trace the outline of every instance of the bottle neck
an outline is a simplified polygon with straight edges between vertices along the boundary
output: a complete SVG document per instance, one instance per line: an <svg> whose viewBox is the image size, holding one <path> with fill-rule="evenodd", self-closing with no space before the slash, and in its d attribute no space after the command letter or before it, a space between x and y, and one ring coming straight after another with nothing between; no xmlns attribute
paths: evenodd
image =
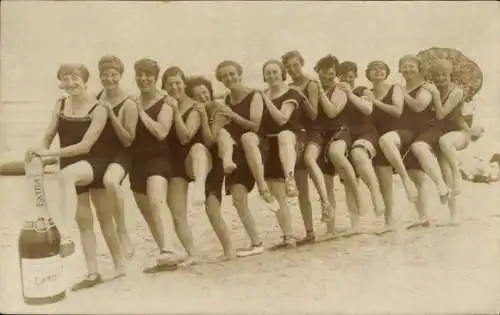
<svg viewBox="0 0 500 315"><path fill-rule="evenodd" d="M43 164L40 158L34 158L25 164L26 174L26 182L27 202L23 219L24 223L35 222L46 224L53 225L48 208L44 187L44 179Z"/></svg>

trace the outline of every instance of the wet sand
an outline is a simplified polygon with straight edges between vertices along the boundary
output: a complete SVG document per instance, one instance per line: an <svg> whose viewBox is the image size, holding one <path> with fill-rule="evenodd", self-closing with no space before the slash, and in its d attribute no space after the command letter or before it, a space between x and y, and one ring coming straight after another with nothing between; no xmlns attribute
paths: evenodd
<svg viewBox="0 0 500 315"><path fill-rule="evenodd" d="M141 274L142 268L152 263L155 245L127 189L127 222L137 253L129 263L127 276L90 289L68 294L65 300L57 304L33 307L24 305L21 296L19 269L17 258L17 235L21 219L23 177L4 177L0 179L1 229L1 251L2 291L0 302L3 312L54 313L289 313L321 312L336 313L491 313L500 310L500 246L499 239L500 211L497 206L499 185L465 183L459 200L461 209L460 227L439 227L404 230L382 236L364 235L322 243L281 252L266 252L261 255L222 263L216 259L222 251L203 211L191 212L189 218L197 248L201 250L205 263L177 271L150 275ZM273 214L261 208L256 193L252 191L250 204L267 248L280 241L280 232ZM225 197L223 213L230 228L235 247L247 246L247 238L230 200ZM396 219L404 226L416 218L416 211L406 202L401 184L396 179ZM66 260L68 285L80 278L85 271L79 245L76 254ZM101 235L98 234L99 263L104 278L110 278L112 263ZM439 203L437 196L432 195L429 210L431 218L438 225L448 220L448 210ZM349 223L342 189L336 185L338 228L347 228ZM47 191L49 200L52 205L57 197L52 175L47 175ZM294 209L294 225L297 237L302 236L303 228L298 209ZM364 227L375 228L383 224L370 213L363 220ZM314 201L316 231L320 236L326 228L319 223L319 203ZM175 239L177 249L182 249Z"/></svg>

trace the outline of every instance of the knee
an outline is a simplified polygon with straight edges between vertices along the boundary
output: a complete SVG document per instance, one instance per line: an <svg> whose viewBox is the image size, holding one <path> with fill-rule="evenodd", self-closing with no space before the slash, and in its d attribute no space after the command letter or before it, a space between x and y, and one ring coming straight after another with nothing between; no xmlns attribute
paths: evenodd
<svg viewBox="0 0 500 315"><path fill-rule="evenodd" d="M246 209L247 203L247 196L243 196L245 195L238 193L234 194L233 192L232 197L232 201L234 206L237 210L239 212L243 211Z"/></svg>
<svg viewBox="0 0 500 315"><path fill-rule="evenodd" d="M351 158L354 164L359 165L363 165L367 163L369 159L368 158L363 148L355 148L351 150Z"/></svg>
<svg viewBox="0 0 500 315"><path fill-rule="evenodd" d="M314 154L316 153L309 150L305 150L307 151L304 154L304 158L305 164L309 167L316 164L317 162L317 154Z"/></svg>
<svg viewBox="0 0 500 315"><path fill-rule="evenodd" d="M93 227L93 215L90 209L87 209L83 210L79 209L75 215L75 219L80 230L85 230L92 229Z"/></svg>
<svg viewBox="0 0 500 315"><path fill-rule="evenodd" d="M240 141L241 139L241 143L244 150L248 148L253 148L258 146L259 140L256 134L252 132L247 132L242 135Z"/></svg>
<svg viewBox="0 0 500 315"><path fill-rule="evenodd" d="M416 155L420 154L426 150L427 148L427 144L423 142L419 141L418 141L411 144L411 148L412 152L416 154Z"/></svg>
<svg viewBox="0 0 500 315"><path fill-rule="evenodd" d="M285 130L278 133L278 135L277 140L278 138L278 143L280 146L284 146L292 144L294 141L295 136L292 131L287 130Z"/></svg>
<svg viewBox="0 0 500 315"><path fill-rule="evenodd" d="M148 196L149 205L152 211L160 211L167 206L167 203L165 199L158 196Z"/></svg>
<svg viewBox="0 0 500 315"><path fill-rule="evenodd" d="M107 172L103 178L103 184L105 188L106 189L114 191L116 191L120 189L120 180L114 176L108 173Z"/></svg>
<svg viewBox="0 0 500 315"><path fill-rule="evenodd" d="M195 157L200 155L205 156L208 154L208 149L201 143L196 143L191 147L190 151L191 155Z"/></svg>
<svg viewBox="0 0 500 315"><path fill-rule="evenodd" d="M392 132L388 132L380 137L378 143L381 148L384 149L388 148L394 145L396 145L396 135Z"/></svg>
<svg viewBox="0 0 500 315"><path fill-rule="evenodd" d="M70 172L64 169L58 173L57 178L58 181L63 184L76 184L77 180L77 178Z"/></svg>
<svg viewBox="0 0 500 315"><path fill-rule="evenodd" d="M439 138L438 143L440 149L448 149L452 147L451 143L448 141L447 137L443 136Z"/></svg>

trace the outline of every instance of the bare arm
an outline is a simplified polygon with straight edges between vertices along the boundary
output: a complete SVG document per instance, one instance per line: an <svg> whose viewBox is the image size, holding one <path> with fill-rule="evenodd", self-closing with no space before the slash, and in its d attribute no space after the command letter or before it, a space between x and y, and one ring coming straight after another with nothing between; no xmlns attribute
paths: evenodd
<svg viewBox="0 0 500 315"><path fill-rule="evenodd" d="M169 133L172 125L173 117L173 111L172 107L166 104L163 104L158 117L158 121L154 121L139 105L139 117L148 131L152 134L159 140L164 140Z"/></svg>
<svg viewBox="0 0 500 315"><path fill-rule="evenodd" d="M345 107L347 103L348 98L346 93L342 90L337 88L333 92L330 100L322 90L321 95L321 104L325 113L328 118L333 118L340 114Z"/></svg>
<svg viewBox="0 0 500 315"><path fill-rule="evenodd" d="M354 94L352 90L348 90L348 97L351 102L360 110L360 112L366 115L370 115L372 113L373 109L373 105L372 101L371 101L366 98L367 94L372 92L365 90L362 97L360 97L355 94Z"/></svg>
<svg viewBox="0 0 500 315"><path fill-rule="evenodd" d="M210 128L211 123L208 116L207 109L203 106L204 107L199 107L195 109L199 112L200 120L200 125L203 141L206 146L209 147L215 143L216 139L215 135L212 131L211 126Z"/></svg>
<svg viewBox="0 0 500 315"><path fill-rule="evenodd" d="M57 132L59 117L58 118L61 108L62 104L62 100L59 100L54 107L52 112L51 114L51 118L43 137L41 141L41 148L46 149L48 149L53 141Z"/></svg>
<svg viewBox="0 0 500 315"><path fill-rule="evenodd" d="M286 124L289 120L293 112L299 105L296 100L291 98L284 101L282 105L281 109L278 109L270 99L264 94L262 94L263 99L265 105L273 119L279 126Z"/></svg>
<svg viewBox="0 0 500 315"><path fill-rule="evenodd" d="M431 93L428 90L424 89L420 89L417 94L415 98L414 98L404 89L403 88L403 93L404 99L406 103L411 110L415 112L421 112L427 108L430 104L433 98Z"/></svg>
<svg viewBox="0 0 500 315"><path fill-rule="evenodd" d="M445 103L446 104L442 104L441 99L438 94L436 98L436 96L433 96L433 104L436 111L436 116L439 120L443 119L450 114L455 107L458 106L463 97L463 92L460 88L455 88L450 94L448 98Z"/></svg>
<svg viewBox="0 0 500 315"><path fill-rule="evenodd" d="M98 139L102 132L104 128L107 121L108 115L107 111L104 107L99 105L93 112L91 116L91 122L89 128L84 135L82 139L79 143L62 148L57 149L49 150L43 155L47 156L70 157L89 153L92 147Z"/></svg>
<svg viewBox="0 0 500 315"><path fill-rule="evenodd" d="M135 137L136 127L138 119L138 113L136 104L131 100L126 100L120 112L118 118L112 110L108 112L112 126L119 139L125 147L129 147L132 143Z"/></svg>
<svg viewBox="0 0 500 315"><path fill-rule="evenodd" d="M398 117L402 115L404 103L403 93L400 86L396 85L393 87L392 98L392 104L387 104L382 102L378 100L374 100L373 104L378 108L387 113L393 116Z"/></svg>
<svg viewBox="0 0 500 315"><path fill-rule="evenodd" d="M185 122L179 110L175 108L174 113L175 127L176 133L181 143L181 144L185 144L189 142L194 136L200 127L200 115L198 111L192 110L189 114Z"/></svg>
<svg viewBox="0 0 500 315"><path fill-rule="evenodd" d="M318 110L320 95L320 88L318 83L313 81L312 84L309 84L308 89L308 95L307 102L304 103L305 107L304 108L308 117L313 120L317 119Z"/></svg>

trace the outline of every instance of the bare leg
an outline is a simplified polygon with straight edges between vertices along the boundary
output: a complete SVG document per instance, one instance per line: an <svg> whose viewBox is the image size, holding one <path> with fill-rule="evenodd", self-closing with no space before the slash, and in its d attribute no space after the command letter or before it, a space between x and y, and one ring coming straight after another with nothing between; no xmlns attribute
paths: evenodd
<svg viewBox="0 0 500 315"><path fill-rule="evenodd" d="M217 145L219 153L219 157L222 159L224 171L227 174L233 173L237 166L234 162L233 159L234 145L236 145L235 141L229 133L224 129L220 129L217 139Z"/></svg>
<svg viewBox="0 0 500 315"><path fill-rule="evenodd" d="M206 212L209 219L210 223L216 234L223 248L224 254L223 260L230 260L235 258L236 254L233 248L231 239L230 234L223 217L221 211L221 204L219 200L213 195L209 194L206 200Z"/></svg>
<svg viewBox="0 0 500 315"><path fill-rule="evenodd" d="M187 204L188 183L185 179L176 177L170 179L167 191L167 201L172 215L174 226L177 236L188 254L188 258L181 264L186 265L190 265L198 262L197 252L195 248L191 231L188 224L187 211L188 213Z"/></svg>
<svg viewBox="0 0 500 315"><path fill-rule="evenodd" d="M103 182L109 199L111 202L110 207L114 210L113 214L120 243L122 247L125 258L130 259L134 254L134 248L126 229L125 210L123 191L121 187L121 181L125 176L125 171L121 165L113 163L109 165L103 178Z"/></svg>
<svg viewBox="0 0 500 315"><path fill-rule="evenodd" d="M399 136L396 132L392 131L381 136L379 140L379 145L381 150L389 162L396 171L400 176L408 198L409 202L416 202L418 193L414 183L410 178L404 164L403 159L400 152L401 146L401 140Z"/></svg>
<svg viewBox="0 0 500 315"><path fill-rule="evenodd" d="M253 176L255 180L260 194L263 199L268 203L273 202L273 198L270 192L264 177L264 168L262 155L260 150L259 145L260 140L256 134L252 132L247 132L241 136L241 140L242 148L245 154L246 159Z"/></svg>
<svg viewBox="0 0 500 315"><path fill-rule="evenodd" d="M109 194L103 189L91 189L90 193L95 206L96 212L104 239L110 251L113 261L115 269L115 277L120 277L125 275L125 269L124 258L122 252L121 245L118 238L113 218L114 214L109 210L112 206L113 200L109 198Z"/></svg>
<svg viewBox="0 0 500 315"><path fill-rule="evenodd" d="M355 147L351 152L352 161L361 178L366 184L369 188L375 210L375 214L379 216L383 215L385 211L385 206L383 198L380 189L379 183L376 176L372 161L368 155L364 148Z"/></svg>
<svg viewBox="0 0 500 315"><path fill-rule="evenodd" d="M332 206L329 201L325 182L323 174L318 164L317 160L321 153L321 147L312 142L307 145L304 155L305 162L308 168L314 183L317 189L321 199L322 209L322 213L321 220L324 222L328 222L332 216L333 210Z"/></svg>
<svg viewBox="0 0 500 315"><path fill-rule="evenodd" d="M326 187L329 202L332 207L333 211L330 220L326 223L327 235L327 239L334 239L338 238L338 236L335 229L335 212L336 204L334 186L334 177L330 175L326 174L324 174L324 179Z"/></svg>
<svg viewBox="0 0 500 315"><path fill-rule="evenodd" d="M309 183L308 174L307 170L297 169L295 175L295 177L299 193L298 198L300 210L306 233L305 237L297 242L297 245L303 245L313 243L315 242L314 225L313 223L312 210L309 193Z"/></svg>
<svg viewBox="0 0 500 315"><path fill-rule="evenodd" d="M281 163L284 171L285 177L285 184L286 192L288 197L297 197L298 194L295 180L294 173L297 157L296 147L297 139L296 135L291 131L285 130L278 133L278 138L279 154Z"/></svg>
<svg viewBox="0 0 500 315"><path fill-rule="evenodd" d="M418 160L424 171L431 179L435 183L437 187L440 198L442 203L446 203L448 200L449 189L444 180L441 173L437 159L430 146L426 143L422 141L417 141L412 144L411 147L412 152Z"/></svg>
<svg viewBox="0 0 500 315"><path fill-rule="evenodd" d="M195 143L191 148L188 155L187 160L187 173L190 177L194 179L193 193L193 199L192 204L198 207L204 204L205 200L205 186L207 177L212 168L212 160L211 155L209 151L204 145L200 143Z"/></svg>
<svg viewBox="0 0 500 315"><path fill-rule="evenodd" d="M442 170L444 179L447 185L452 185L454 180L453 176L453 172L448 159L444 156L444 152L439 155L439 161L441 169ZM450 225L457 225L457 195L452 195L448 202L448 207L450 211Z"/></svg>
<svg viewBox="0 0 500 315"><path fill-rule="evenodd" d="M407 229L418 227L430 227L430 221L427 212L428 202L427 204L428 194L425 184L425 173L420 170L409 170L409 175L413 181L416 185L418 192L418 197L416 203L415 203L419 218L418 222L407 227Z"/></svg>
<svg viewBox="0 0 500 315"><path fill-rule="evenodd" d="M359 209L356 203L354 195L349 189L348 186L344 186L346 201L349 213L351 224L351 228L347 231L341 234L344 237L349 237L362 234L364 233L360 225Z"/></svg>
<svg viewBox="0 0 500 315"><path fill-rule="evenodd" d="M336 140L338 141L333 141L330 145L328 152L329 159L338 171L344 180L348 190L353 193L354 200L357 208L361 206L360 194L359 194L357 178L355 172L351 163L348 159L346 155L347 145L344 140Z"/></svg>
<svg viewBox="0 0 500 315"><path fill-rule="evenodd" d="M237 256L245 256L255 254L261 254L263 250L262 242L259 235L255 221L248 207L248 192L245 186L240 184L235 184L230 187L233 203L237 211L241 221L250 239L251 243L251 248L249 249L237 250Z"/></svg>
<svg viewBox="0 0 500 315"><path fill-rule="evenodd" d="M394 203L393 198L393 171L391 166L378 166L375 170L379 181L381 190L385 205L385 228L378 234L383 234L387 232L391 232L395 231L395 227L393 213L393 207Z"/></svg>
<svg viewBox="0 0 500 315"><path fill-rule="evenodd" d="M448 162L448 166L451 172L451 181L447 182L448 186L452 188L452 195L456 196L460 194L460 190L461 178L460 172L458 164L457 150L461 150L465 148L468 142L467 137L465 133L461 131L455 131L444 134L439 140L439 146L443 156ZM441 167L444 164L440 163Z"/></svg>
<svg viewBox="0 0 500 315"><path fill-rule="evenodd" d="M67 166L57 174L58 185L61 196L59 200L60 204L58 209L58 213L53 217L60 231L61 235L60 255L63 257L68 256L74 253L75 247L71 233L71 223L78 206L77 193L75 185L85 186L91 183L93 179L93 171L91 165L85 161L81 161ZM71 215L67 215L69 211Z"/></svg>

